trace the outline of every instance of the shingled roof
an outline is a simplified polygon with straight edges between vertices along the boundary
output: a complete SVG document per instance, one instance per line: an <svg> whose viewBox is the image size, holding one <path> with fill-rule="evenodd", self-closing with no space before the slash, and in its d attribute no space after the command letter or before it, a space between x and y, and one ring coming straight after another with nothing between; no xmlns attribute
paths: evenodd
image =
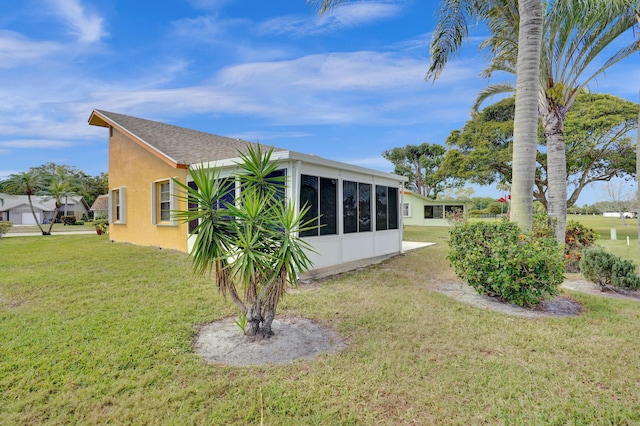
<svg viewBox="0 0 640 426"><path fill-rule="evenodd" d="M238 157L238 151L246 152L247 146L257 144L239 139L221 136L154 121L101 110L94 110L89 119L89 124L104 127L115 127L132 136L148 148L163 156L177 167L204 162L215 161ZM284 149L273 147L276 152Z"/></svg>

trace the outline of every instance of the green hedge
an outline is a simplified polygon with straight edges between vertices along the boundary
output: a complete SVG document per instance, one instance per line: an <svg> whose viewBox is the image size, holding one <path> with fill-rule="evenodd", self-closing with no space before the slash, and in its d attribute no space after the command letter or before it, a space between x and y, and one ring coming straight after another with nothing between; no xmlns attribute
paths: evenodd
<svg viewBox="0 0 640 426"><path fill-rule="evenodd" d="M584 252L580 265L582 273L585 278L601 286L603 289L609 286L631 290L636 290L640 289L640 279L635 272L636 268L634 262L619 257L605 251L601 248L593 248Z"/></svg>
<svg viewBox="0 0 640 426"><path fill-rule="evenodd" d="M9 221L0 221L0 235L3 234L7 233L10 228L13 227L13 222Z"/></svg>
<svg viewBox="0 0 640 426"><path fill-rule="evenodd" d="M450 252L447 256L459 277L465 280L480 293L495 296L505 301L522 306L531 306L556 296L563 279L564 267L562 249L553 237L535 237L530 233L523 233L516 224L508 222L491 223L487 222L457 224L450 229Z"/></svg>

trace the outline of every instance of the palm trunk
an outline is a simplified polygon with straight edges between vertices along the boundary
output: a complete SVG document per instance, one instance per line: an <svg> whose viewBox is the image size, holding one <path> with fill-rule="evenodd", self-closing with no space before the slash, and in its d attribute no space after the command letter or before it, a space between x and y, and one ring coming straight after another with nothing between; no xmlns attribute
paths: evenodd
<svg viewBox="0 0 640 426"><path fill-rule="evenodd" d="M53 218L50 223L48 231L48 235L50 235L52 230L53 225L57 217L57 215L59 211L59 203L56 202L54 211Z"/></svg>
<svg viewBox="0 0 640 426"><path fill-rule="evenodd" d="M557 109L560 107L553 107L543 113L543 123L545 136L547 144L548 186L548 210L549 218L554 228L557 241L563 246L565 242L567 202L567 186L566 157L563 126L564 120L563 114Z"/></svg>
<svg viewBox="0 0 640 426"><path fill-rule="evenodd" d="M50 232L46 232L42 227L35 213L35 211L32 203L31 194L27 191L27 195L30 208L35 222L42 234L43 235L50 235Z"/></svg>
<svg viewBox="0 0 640 426"><path fill-rule="evenodd" d="M515 111L514 126L513 161L511 221L517 223L522 229L530 230L532 225L533 201L533 190L535 175L537 144L538 114L538 101L540 70L540 56L543 25L543 9L541 0L521 0L518 6L520 19Z"/></svg>
<svg viewBox="0 0 640 426"><path fill-rule="evenodd" d="M637 200L637 214L636 212L638 227L638 242L640 248L640 113L639 111L638 122L638 133L637 137L636 158L636 179L639 184L637 190L636 194Z"/></svg>

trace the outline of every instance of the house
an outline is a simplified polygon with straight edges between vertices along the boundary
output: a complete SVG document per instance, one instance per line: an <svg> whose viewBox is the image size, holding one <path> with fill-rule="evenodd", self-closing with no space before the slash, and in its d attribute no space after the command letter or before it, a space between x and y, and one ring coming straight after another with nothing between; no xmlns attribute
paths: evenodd
<svg viewBox="0 0 640 426"><path fill-rule="evenodd" d="M55 200L50 197L42 196L32 196L31 198L36 218L35 220L29 204L29 198L25 195L15 195L1 194L0 196L4 201L0 206L0 220L10 221L17 225L36 225L36 220L41 224L51 223L55 210ZM88 214L89 207L83 197L79 196L70 196L63 199L63 203L59 209L58 213L58 217L64 215L72 215L79 219L84 215Z"/></svg>
<svg viewBox="0 0 640 426"><path fill-rule="evenodd" d="M466 213L466 207L464 202L459 200L435 200L418 194L408 190L404 190L402 209L403 222L405 225L438 226L448 226L447 214L459 212Z"/></svg>
<svg viewBox="0 0 640 426"><path fill-rule="evenodd" d="M92 205L89 210L93 213L93 218L96 219L107 218L109 209L108 206L108 194L98 196Z"/></svg>
<svg viewBox="0 0 640 426"><path fill-rule="evenodd" d="M108 196L110 231L110 237L113 241L160 247L189 252L196 237L188 234L197 224L180 223L169 212L173 210L185 210L186 206L173 182L172 177L195 188L189 172L197 167L216 168L223 179L237 173L238 152L245 152L252 143L238 139L220 136L158 122L95 109L89 119L89 124L109 128L109 192ZM400 207L404 177L326 159L273 146L272 159L280 165L279 172L287 178L286 197L298 206L309 204L315 216L320 216L323 226L303 235L316 252L308 255L314 263L314 269L309 275L322 275L348 269L400 253L402 249L402 221Z"/></svg>

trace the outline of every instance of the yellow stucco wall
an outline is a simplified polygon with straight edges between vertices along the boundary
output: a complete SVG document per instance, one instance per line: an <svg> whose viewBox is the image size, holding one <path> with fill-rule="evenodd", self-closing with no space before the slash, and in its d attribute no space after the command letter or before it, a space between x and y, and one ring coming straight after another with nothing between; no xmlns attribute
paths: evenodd
<svg viewBox="0 0 640 426"><path fill-rule="evenodd" d="M126 224L110 224L110 239L119 242L127 242L140 245L156 246L187 252L187 224L179 224L174 226L162 225L156 225L152 223L152 182L173 177L178 178L182 183L186 182L187 169L174 167L136 142L129 136L114 128L109 139L109 185L110 189L125 187L126 201L125 206ZM183 201L178 201L178 209L184 210L186 206Z"/></svg>

